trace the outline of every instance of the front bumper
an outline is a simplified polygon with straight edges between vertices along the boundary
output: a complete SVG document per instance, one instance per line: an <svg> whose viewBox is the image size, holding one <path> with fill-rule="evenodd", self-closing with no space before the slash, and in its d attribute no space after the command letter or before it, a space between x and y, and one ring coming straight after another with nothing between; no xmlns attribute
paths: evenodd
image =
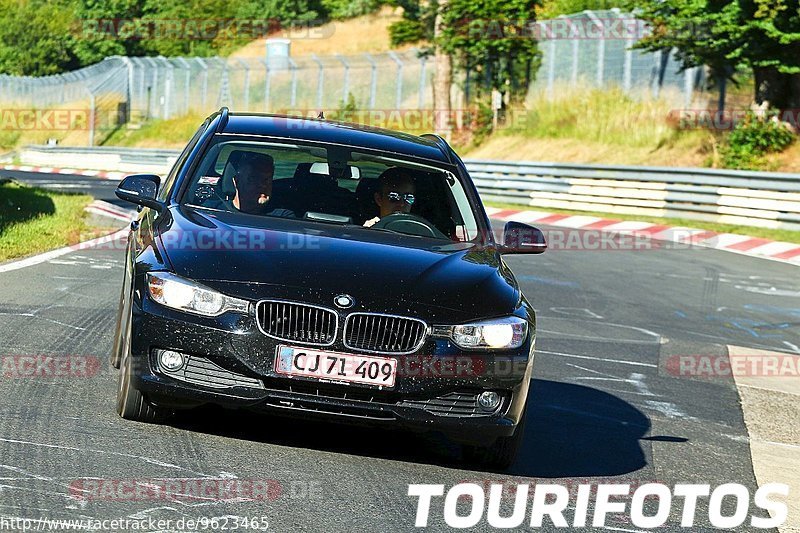
<svg viewBox="0 0 800 533"><path fill-rule="evenodd" d="M398 374L394 388L387 390L354 385L294 379L274 373L273 365L277 348L280 344L303 345L269 338L258 330L254 316L230 313L214 318L194 316L163 307L139 292L134 299L131 348L133 368L132 385L155 404L177 409L212 403L228 408L253 410L301 418L324 419L368 425L396 427L413 431L441 431L457 441L488 444L498 437L512 435L522 414L527 397L533 358L532 336L517 350L500 354L462 351L445 339L428 339L416 353L408 356L398 356ZM159 368L155 351L161 349L179 351L205 367L216 381L206 384L196 379L187 381ZM485 390L497 391L504 398L501 406L491 414L467 409L469 398ZM342 345L335 344L322 350L349 352Z"/></svg>

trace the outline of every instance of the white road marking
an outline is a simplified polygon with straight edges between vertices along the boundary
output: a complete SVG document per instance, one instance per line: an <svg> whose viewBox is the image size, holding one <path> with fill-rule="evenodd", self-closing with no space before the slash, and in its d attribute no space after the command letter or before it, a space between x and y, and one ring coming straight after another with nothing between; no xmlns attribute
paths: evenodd
<svg viewBox="0 0 800 533"><path fill-rule="evenodd" d="M54 250L13 262L0 265L0 273L3 273L16 270L43 263L81 249L90 248L96 245L116 240L127 235L129 229L125 228L107 236L101 237L70 246Z"/></svg>
<svg viewBox="0 0 800 533"><path fill-rule="evenodd" d="M536 353L548 354L571 358L575 358L600 361L621 364L651 368L658 368L658 365L647 363L606 358L589 356L559 352L548 351L538 349Z"/></svg>
<svg viewBox="0 0 800 533"><path fill-rule="evenodd" d="M554 312L561 314L583 318L588 317L598 319L603 319L604 317L593 312L587 308L559 307L550 307L549 309Z"/></svg>
<svg viewBox="0 0 800 533"><path fill-rule="evenodd" d="M210 475L194 471L186 467L139 455L95 449L81 448L70 446L51 444L0 437L0 442L5 442L13 444L71 451L84 452L90 454L99 454L130 458L141 460L149 464L162 467L188 471L199 476L211 478L216 477Z"/></svg>

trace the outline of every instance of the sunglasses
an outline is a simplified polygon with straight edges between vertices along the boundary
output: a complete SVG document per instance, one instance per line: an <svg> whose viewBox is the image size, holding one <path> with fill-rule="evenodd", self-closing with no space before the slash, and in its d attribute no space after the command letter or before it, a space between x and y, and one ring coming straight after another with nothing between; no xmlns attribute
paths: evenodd
<svg viewBox="0 0 800 533"><path fill-rule="evenodd" d="M393 202L399 202L403 201L409 204L409 205L413 205L415 201L415 195L411 193L400 193L395 191L391 191L386 194L387 199Z"/></svg>

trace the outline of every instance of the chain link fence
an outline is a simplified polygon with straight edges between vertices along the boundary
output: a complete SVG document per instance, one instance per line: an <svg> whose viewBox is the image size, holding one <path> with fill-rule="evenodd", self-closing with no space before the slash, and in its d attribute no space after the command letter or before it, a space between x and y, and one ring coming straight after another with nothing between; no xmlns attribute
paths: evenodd
<svg viewBox="0 0 800 533"><path fill-rule="evenodd" d="M110 57L94 65L69 73L37 78L0 75L0 109L85 109L88 117L89 145L99 144L115 130L130 121L140 122L156 118L169 119L194 113L205 114L224 105L237 111L264 112L302 112L339 109L351 102L360 110L422 110L433 108L432 85L435 61L411 50L374 54L263 58L135 57ZM579 13L553 20L532 23L535 33L522 38L537 38L542 54L542 64L527 98L554 97L560 85L598 87L619 86L630 94L681 95L688 108L694 90L702 84L702 69L689 69L681 73L673 52L646 53L630 48L647 31L644 23L616 10ZM470 90L461 83L455 88L454 106L459 106Z"/></svg>
<svg viewBox="0 0 800 533"><path fill-rule="evenodd" d="M542 57L542 64L531 90L538 96L543 92L551 100L562 87L592 87L601 88L615 86L622 88L627 93L637 95L649 95L654 98L667 97L680 100L685 107L690 107L694 91L704 86L704 69L696 67L682 70L674 50L667 49L653 53L634 49L636 42L649 33L646 23L616 9L600 11L587 11L536 23L535 31Z"/></svg>

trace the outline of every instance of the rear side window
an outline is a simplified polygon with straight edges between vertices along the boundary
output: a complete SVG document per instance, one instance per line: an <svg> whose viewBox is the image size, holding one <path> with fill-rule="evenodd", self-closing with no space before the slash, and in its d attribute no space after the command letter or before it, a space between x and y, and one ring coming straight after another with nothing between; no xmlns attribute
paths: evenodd
<svg viewBox="0 0 800 533"><path fill-rule="evenodd" d="M159 192L158 197L161 201L165 201L169 193L180 170L185 163L189 155L196 145L208 126L210 121L206 120L195 133L174 164L171 169Z"/></svg>

